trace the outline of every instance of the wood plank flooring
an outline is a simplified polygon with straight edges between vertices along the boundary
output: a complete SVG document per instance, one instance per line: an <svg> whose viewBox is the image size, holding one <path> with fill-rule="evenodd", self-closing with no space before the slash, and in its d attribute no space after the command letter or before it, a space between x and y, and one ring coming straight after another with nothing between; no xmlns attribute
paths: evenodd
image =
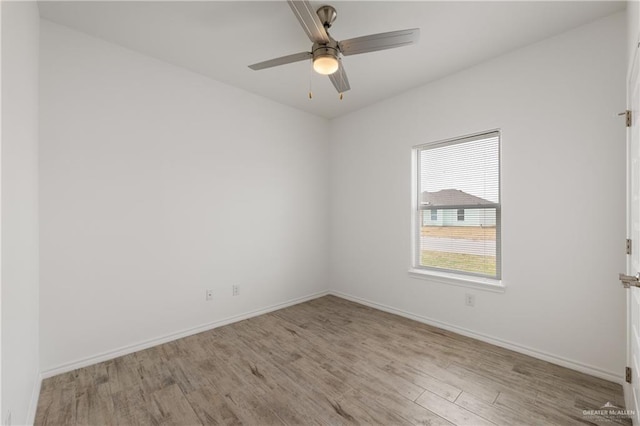
<svg viewBox="0 0 640 426"><path fill-rule="evenodd" d="M583 410L600 409L607 401L621 407L624 403L621 386L501 348L331 296L322 298L182 339L47 379L42 383L35 425L198 425L223 424L268 425L371 424L394 425L570 425L601 424L605 420L583 415Z"/></svg>

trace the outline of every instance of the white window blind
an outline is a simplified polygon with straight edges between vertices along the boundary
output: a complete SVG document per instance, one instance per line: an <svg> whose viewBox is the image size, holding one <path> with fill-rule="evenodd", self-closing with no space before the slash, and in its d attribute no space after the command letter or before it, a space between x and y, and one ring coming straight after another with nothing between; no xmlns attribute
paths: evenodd
<svg viewBox="0 0 640 426"><path fill-rule="evenodd" d="M416 241L414 267L420 268L500 279L500 134L496 131L461 138L423 145L416 147L417 171L417 219L415 223Z"/></svg>

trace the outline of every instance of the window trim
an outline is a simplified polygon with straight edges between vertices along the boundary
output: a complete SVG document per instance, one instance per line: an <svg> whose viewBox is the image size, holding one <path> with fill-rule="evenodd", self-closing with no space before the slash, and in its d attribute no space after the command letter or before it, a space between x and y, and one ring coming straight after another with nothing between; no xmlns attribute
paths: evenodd
<svg viewBox="0 0 640 426"><path fill-rule="evenodd" d="M494 129L464 136L416 145L412 146L411 187L411 263L408 271L410 276L440 283L467 287L496 292L503 292L506 288L502 273L502 195L502 133L500 129ZM496 208L496 265L497 277L484 276L459 271L443 270L432 268L420 267L420 246L421 210L419 204L420 199L418 178L420 174L419 152L426 147L430 149L482 139L497 132L499 142L498 147L498 182L499 188L498 195L499 203L485 206L487 208ZM466 206L454 206L450 208L464 207Z"/></svg>
<svg viewBox="0 0 640 426"><path fill-rule="evenodd" d="M506 291L506 283L503 279L498 280L476 276L445 272L440 272L435 270L417 269L410 266L408 273L411 278L420 279L442 284L458 286L493 292L502 293Z"/></svg>

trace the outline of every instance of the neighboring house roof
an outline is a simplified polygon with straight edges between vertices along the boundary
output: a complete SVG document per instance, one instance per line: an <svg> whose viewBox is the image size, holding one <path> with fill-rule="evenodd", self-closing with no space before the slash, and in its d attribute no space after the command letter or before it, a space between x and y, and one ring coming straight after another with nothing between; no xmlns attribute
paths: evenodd
<svg viewBox="0 0 640 426"><path fill-rule="evenodd" d="M452 206L475 205L489 205L494 203L485 199L472 195L460 190L454 189L446 189L435 192L424 191L422 194L422 199L421 204L441 207Z"/></svg>

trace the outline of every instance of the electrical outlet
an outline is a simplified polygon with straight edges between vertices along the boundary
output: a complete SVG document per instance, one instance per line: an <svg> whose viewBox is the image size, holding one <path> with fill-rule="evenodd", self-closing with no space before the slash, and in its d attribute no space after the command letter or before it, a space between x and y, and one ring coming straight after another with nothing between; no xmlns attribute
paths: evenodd
<svg viewBox="0 0 640 426"><path fill-rule="evenodd" d="M239 286L237 285L233 285L232 288L232 292L233 296L238 296L239 294Z"/></svg>
<svg viewBox="0 0 640 426"><path fill-rule="evenodd" d="M209 301L213 299L213 290L211 289L207 289L206 292L206 300Z"/></svg>
<svg viewBox="0 0 640 426"><path fill-rule="evenodd" d="M465 305L468 306L472 307L475 306L475 295L467 293L465 295Z"/></svg>

